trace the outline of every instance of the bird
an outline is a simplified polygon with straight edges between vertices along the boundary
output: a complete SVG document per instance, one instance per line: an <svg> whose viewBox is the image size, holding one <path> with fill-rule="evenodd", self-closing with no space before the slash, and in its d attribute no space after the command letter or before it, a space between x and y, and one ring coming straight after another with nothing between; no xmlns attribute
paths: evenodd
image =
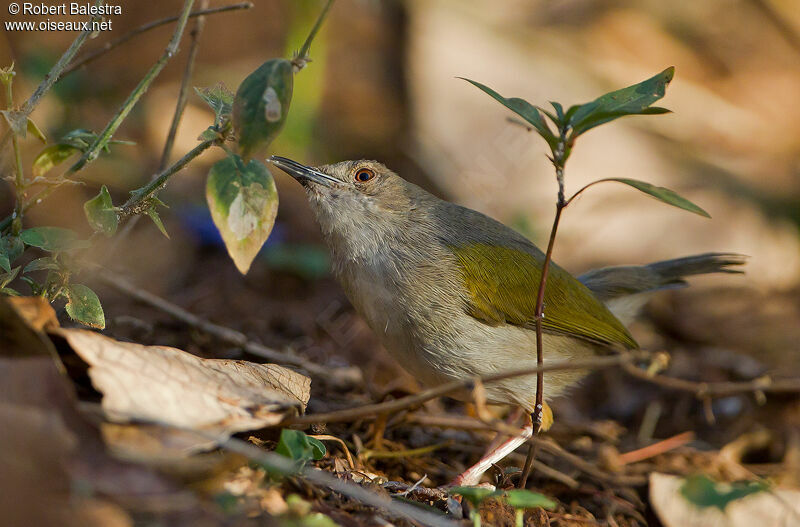
<svg viewBox="0 0 800 527"><path fill-rule="evenodd" d="M353 306L392 356L425 387L536 366L536 299L545 257L542 251L517 231L481 213L437 197L404 179L376 160L353 160L313 167L279 156L271 156L268 161L301 183L331 256L332 271ZM710 253L638 266L621 266L597 269L576 278L553 261L548 274L544 297L543 338L544 365L557 361L585 359L617 350L633 350L639 347L627 327L654 291L685 285L686 276L718 272L737 272L745 257L736 254ZM530 414L536 410L536 374L503 379L484 385L486 401L523 410L527 417L519 435L493 447L485 456L451 483L458 485L477 485L484 471L529 439L533 430ZM563 370L544 373L544 400L551 400L577 384L588 372L584 370ZM453 394L462 400L470 400L470 392Z"/></svg>

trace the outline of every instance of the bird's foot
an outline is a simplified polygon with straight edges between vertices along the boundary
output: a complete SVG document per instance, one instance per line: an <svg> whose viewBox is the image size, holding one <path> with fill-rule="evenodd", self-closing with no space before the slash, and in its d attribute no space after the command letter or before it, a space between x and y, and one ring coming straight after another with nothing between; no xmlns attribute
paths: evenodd
<svg viewBox="0 0 800 527"><path fill-rule="evenodd" d="M530 439L533 432L533 426L529 415L527 416L525 424L518 435L512 437L488 452L474 465L455 478L448 486L474 486L478 485L483 474L493 465L497 463Z"/></svg>

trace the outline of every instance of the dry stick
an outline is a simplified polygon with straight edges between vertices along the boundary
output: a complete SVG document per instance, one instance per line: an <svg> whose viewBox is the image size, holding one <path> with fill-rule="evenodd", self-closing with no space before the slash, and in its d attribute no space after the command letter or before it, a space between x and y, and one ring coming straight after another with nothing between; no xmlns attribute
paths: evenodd
<svg viewBox="0 0 800 527"><path fill-rule="evenodd" d="M747 393L800 393L800 378L790 378L774 380L767 377L762 377L748 381L736 382L698 382L657 374L651 374L631 364L622 364L623 370L628 374L638 379L649 382L668 389L693 393L698 399L706 399L714 397L722 397Z"/></svg>
<svg viewBox="0 0 800 527"><path fill-rule="evenodd" d="M99 270L97 276L105 283L120 292L131 297L140 302L156 308L185 323L205 333L213 336L225 342L242 348L249 353L274 362L286 364L302 368L308 371L314 377L337 386L349 386L357 385L361 380L360 370L353 368L328 368L309 361L301 357L267 347L259 343L251 341L241 332L213 323L155 295L136 287L123 278L106 270Z"/></svg>
<svg viewBox="0 0 800 527"><path fill-rule="evenodd" d="M694 439L695 436L693 431L687 431L639 449L624 453L619 455L618 461L623 465L638 462L661 454L673 450L690 442Z"/></svg>
<svg viewBox="0 0 800 527"><path fill-rule="evenodd" d="M509 378L535 374L539 372L607 368L621 365L646 355L642 352L634 353L629 353L581 360L560 361L541 366L518 370L499 373L449 382L413 395L390 401L324 413L293 417L288 418L282 424L301 424L308 425L318 423L347 422L384 413L389 413L420 405L429 400L461 390L470 390L475 386L475 381L479 380L484 383L493 382Z"/></svg>
<svg viewBox="0 0 800 527"><path fill-rule="evenodd" d="M205 16L198 16L190 35L191 42L186 64L182 78L175 110L163 151L159 166L159 172L165 169L172 151L176 134L188 100L188 91L198 50L199 39L205 25ZM142 215L135 215L118 234L108 252L112 254L134 227ZM208 0L201 0L200 12L206 11ZM153 180L158 176L154 175Z"/></svg>
<svg viewBox="0 0 800 527"><path fill-rule="evenodd" d="M141 34L158 27L177 21L180 16L169 17L150 22L136 28L122 36L106 43L100 48L86 54L67 66L63 73L63 76L73 72L98 58L108 52L131 39ZM241 3L208 9L203 9L191 12L188 17L200 17L225 12L244 9L249 9L253 7L252 2L243 2Z"/></svg>
<svg viewBox="0 0 800 527"><path fill-rule="evenodd" d="M294 461L272 452L266 451L244 441L234 438L230 438L221 444L222 448L241 455L252 461L263 465L271 469L288 474L294 474L316 485L325 487L370 506L385 510L395 515L404 517L427 526L436 527L454 527L462 524L457 521L448 519L442 516L370 491L358 485L338 478L327 472L315 468L305 467L298 469Z"/></svg>

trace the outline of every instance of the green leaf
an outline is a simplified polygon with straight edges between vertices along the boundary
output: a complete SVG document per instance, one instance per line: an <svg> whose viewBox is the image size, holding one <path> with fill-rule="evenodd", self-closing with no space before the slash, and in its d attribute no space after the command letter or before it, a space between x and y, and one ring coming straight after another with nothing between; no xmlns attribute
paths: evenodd
<svg viewBox="0 0 800 527"><path fill-rule="evenodd" d="M681 209L689 211L705 217L710 218L710 215L704 210L687 199L664 187L657 186L638 180L623 178L608 178L600 181L616 181L630 186L653 197L658 200Z"/></svg>
<svg viewBox="0 0 800 527"><path fill-rule="evenodd" d="M20 268L19 266L7 273L0 274L0 288L5 288L9 283L15 279L19 272Z"/></svg>
<svg viewBox="0 0 800 527"><path fill-rule="evenodd" d="M111 236L116 232L118 225L118 217L110 195L106 186L103 184L98 195L84 203L84 211L88 221L93 230L104 233L107 236Z"/></svg>
<svg viewBox="0 0 800 527"><path fill-rule="evenodd" d="M41 258L35 259L30 262L25 266L23 270L23 274L35 271L44 270L58 270L61 268L53 257L43 257Z"/></svg>
<svg viewBox="0 0 800 527"><path fill-rule="evenodd" d="M229 118L232 112L234 96L221 81L212 87L200 88L195 87L195 92L211 107L215 114L215 124L221 123L224 119Z"/></svg>
<svg viewBox="0 0 800 527"><path fill-rule="evenodd" d="M45 147L36 157L33 164L33 173L34 177L42 176L74 154L78 153L80 150L71 145L59 143Z"/></svg>
<svg viewBox="0 0 800 527"><path fill-rule="evenodd" d="M10 296L22 296L19 292L14 289L7 287L3 287L5 288L0 289L0 293Z"/></svg>
<svg viewBox="0 0 800 527"><path fill-rule="evenodd" d="M233 121L241 155L246 159L265 148L272 142L285 124L291 101L293 86L293 76L291 62L285 59L271 59L263 64L243 81L239 87L235 96L233 106Z"/></svg>
<svg viewBox="0 0 800 527"><path fill-rule="evenodd" d="M759 481L748 481L729 483L718 483L703 475L696 475L687 477L679 490L686 500L700 508L714 507L722 511L732 502L753 494L765 491L769 487L766 483Z"/></svg>
<svg viewBox="0 0 800 527"><path fill-rule="evenodd" d="M91 289L84 285L80 284L70 284L66 290L67 301L66 310L71 319L80 323L94 328L101 329L105 329L105 322L104 313L98 297Z"/></svg>
<svg viewBox="0 0 800 527"><path fill-rule="evenodd" d="M89 246L88 242L84 240L79 240L77 234L73 231L68 229L56 227L37 227L24 230L20 233L20 238L26 245L37 247L47 251L56 252L75 249L85 248Z"/></svg>
<svg viewBox="0 0 800 527"><path fill-rule="evenodd" d="M62 144L74 147L83 153L95 142L98 136L93 131L86 129L76 129L67 133L60 139L59 144Z"/></svg>
<svg viewBox="0 0 800 527"><path fill-rule="evenodd" d="M545 495L523 489L511 490L506 492L504 499L510 506L519 509L538 508L540 507L549 510L554 509L557 504Z"/></svg>
<svg viewBox="0 0 800 527"><path fill-rule="evenodd" d="M534 127L541 137L545 139L552 149L554 149L558 139L549 128L544 119L537 108L521 98L505 98L490 88L482 84L472 80L460 77L483 91L492 97L503 105L517 114Z"/></svg>
<svg viewBox="0 0 800 527"><path fill-rule="evenodd" d="M321 459L326 453L326 449L323 443L316 439L308 436L303 431L288 429L282 429L278 444L275 451L276 453L297 461L308 461Z"/></svg>
<svg viewBox="0 0 800 527"><path fill-rule="evenodd" d="M209 173L206 188L206 196L212 218L224 241L229 254L240 272L246 274L253 260L268 237L273 227L278 206L278 195L272 175L263 163L252 159L247 165L238 155L231 155L213 165Z"/></svg>
<svg viewBox="0 0 800 527"><path fill-rule="evenodd" d="M17 258L21 256L25 248L23 243L19 237L9 235L7 236L0 237L0 267L6 271L11 271L11 265Z"/></svg>
<svg viewBox="0 0 800 527"><path fill-rule="evenodd" d="M20 280L26 283L30 288L33 295L37 296L41 294L43 289L43 285L37 282L31 278L26 276L21 276Z"/></svg>
<svg viewBox="0 0 800 527"><path fill-rule="evenodd" d="M217 139L220 134L216 129L214 125L210 126L199 135L198 138L199 141L207 141Z"/></svg>
<svg viewBox="0 0 800 527"><path fill-rule="evenodd" d="M576 137L592 128L623 116L665 113L669 111L662 108L648 108L656 101L663 97L667 86L674 76L674 67L670 67L658 74L646 80L628 87L608 93L588 103L571 107L566 114L569 124L573 130L572 137Z"/></svg>
<svg viewBox="0 0 800 527"><path fill-rule="evenodd" d="M168 239L170 239L170 237L154 205L153 205L144 211L157 227L162 234Z"/></svg>
<svg viewBox="0 0 800 527"><path fill-rule="evenodd" d="M34 121L27 117L27 132L32 134L32 135L40 140L44 144L48 143L45 135L35 123Z"/></svg>
<svg viewBox="0 0 800 527"><path fill-rule="evenodd" d="M469 501L469 503L476 507L486 499L500 497L504 493L501 491L494 491L488 488L480 487L457 486L449 489L449 494L460 495Z"/></svg>

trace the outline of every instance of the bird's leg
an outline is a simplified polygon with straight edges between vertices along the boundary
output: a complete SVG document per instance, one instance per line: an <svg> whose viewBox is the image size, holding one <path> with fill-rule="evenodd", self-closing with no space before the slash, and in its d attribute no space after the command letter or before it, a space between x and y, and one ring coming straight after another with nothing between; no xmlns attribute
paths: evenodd
<svg viewBox="0 0 800 527"><path fill-rule="evenodd" d="M521 407L517 406L509 413L504 422L510 426L514 426L523 414L525 410ZM498 447L503 441L507 434L502 432L498 432L490 443L486 448L483 455L486 456Z"/></svg>
<svg viewBox="0 0 800 527"><path fill-rule="evenodd" d="M483 474L494 464L503 459L532 437L533 429L533 425L532 420L529 414L525 414L525 423L518 435L514 436L500 444L492 450L486 453L477 463L455 478L451 483L452 486L472 486L478 484Z"/></svg>

